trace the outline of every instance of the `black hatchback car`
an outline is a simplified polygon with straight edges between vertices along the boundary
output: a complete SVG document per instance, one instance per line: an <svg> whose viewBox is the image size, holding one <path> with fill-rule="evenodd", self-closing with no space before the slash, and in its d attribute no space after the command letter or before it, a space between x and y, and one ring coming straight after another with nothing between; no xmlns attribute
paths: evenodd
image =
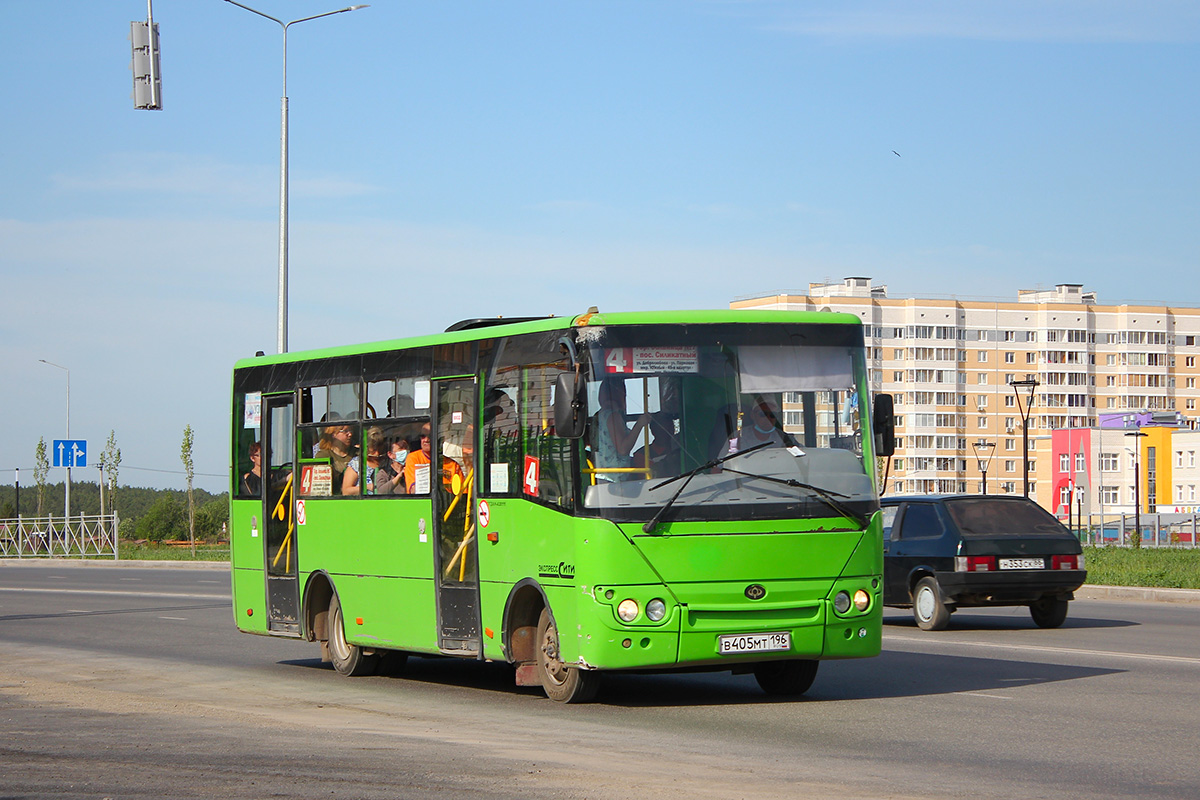
<svg viewBox="0 0 1200 800"><path fill-rule="evenodd" d="M967 495L882 497L884 549L884 606L911 607L917 624L922 630L941 630L948 626L951 613L958 608L1028 605L1034 622L1041 628L1059 627L1066 619L1069 602L1087 577L1080 543L1055 517L1024 496Z"/></svg>

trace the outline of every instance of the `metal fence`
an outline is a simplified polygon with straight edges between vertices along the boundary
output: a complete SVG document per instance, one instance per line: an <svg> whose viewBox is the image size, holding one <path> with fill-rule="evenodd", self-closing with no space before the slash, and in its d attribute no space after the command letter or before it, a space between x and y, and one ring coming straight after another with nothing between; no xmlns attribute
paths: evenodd
<svg viewBox="0 0 1200 800"><path fill-rule="evenodd" d="M0 520L0 558L103 557L119 558L117 531L119 520L116 514L81 516L75 517L51 516Z"/></svg>
<svg viewBox="0 0 1200 800"><path fill-rule="evenodd" d="M1140 542L1142 547L1187 548L1197 548L1200 529L1200 514L1150 514L1144 513L1139 516L1131 514L1109 515L1089 515L1080 520L1072 520L1071 528L1084 544L1101 545L1128 546L1132 544L1135 531L1140 529L1141 537Z"/></svg>

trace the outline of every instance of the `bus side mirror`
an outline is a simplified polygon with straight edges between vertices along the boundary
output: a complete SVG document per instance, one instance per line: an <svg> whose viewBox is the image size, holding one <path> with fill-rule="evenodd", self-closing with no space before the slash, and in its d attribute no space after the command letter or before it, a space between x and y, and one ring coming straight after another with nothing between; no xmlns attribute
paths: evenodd
<svg viewBox="0 0 1200 800"><path fill-rule="evenodd" d="M893 395L889 394L878 394L874 396L873 423L876 455L891 456L895 453L895 420Z"/></svg>
<svg viewBox="0 0 1200 800"><path fill-rule="evenodd" d="M588 417L586 391L586 382L575 372L565 372L558 375L555 390L554 407L555 429L557 437L572 439L581 438L584 434Z"/></svg>

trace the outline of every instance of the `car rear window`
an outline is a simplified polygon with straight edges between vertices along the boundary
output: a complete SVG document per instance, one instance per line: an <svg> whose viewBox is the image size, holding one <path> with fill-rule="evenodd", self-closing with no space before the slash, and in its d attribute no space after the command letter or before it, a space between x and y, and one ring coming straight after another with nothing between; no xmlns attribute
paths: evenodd
<svg viewBox="0 0 1200 800"><path fill-rule="evenodd" d="M963 536L990 536L1008 534L1051 533L1063 533L1070 535L1062 524L1044 509L1032 501L1021 498L1008 499L984 497L947 500L945 506Z"/></svg>

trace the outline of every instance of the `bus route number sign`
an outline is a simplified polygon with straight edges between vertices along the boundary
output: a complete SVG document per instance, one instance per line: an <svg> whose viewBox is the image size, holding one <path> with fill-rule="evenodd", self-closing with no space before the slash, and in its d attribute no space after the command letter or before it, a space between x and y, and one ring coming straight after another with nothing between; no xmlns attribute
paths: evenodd
<svg viewBox="0 0 1200 800"><path fill-rule="evenodd" d="M690 374L699 372L699 360L697 347L645 347L611 348L605 352L605 372L609 374L633 374L637 373L674 374Z"/></svg>

